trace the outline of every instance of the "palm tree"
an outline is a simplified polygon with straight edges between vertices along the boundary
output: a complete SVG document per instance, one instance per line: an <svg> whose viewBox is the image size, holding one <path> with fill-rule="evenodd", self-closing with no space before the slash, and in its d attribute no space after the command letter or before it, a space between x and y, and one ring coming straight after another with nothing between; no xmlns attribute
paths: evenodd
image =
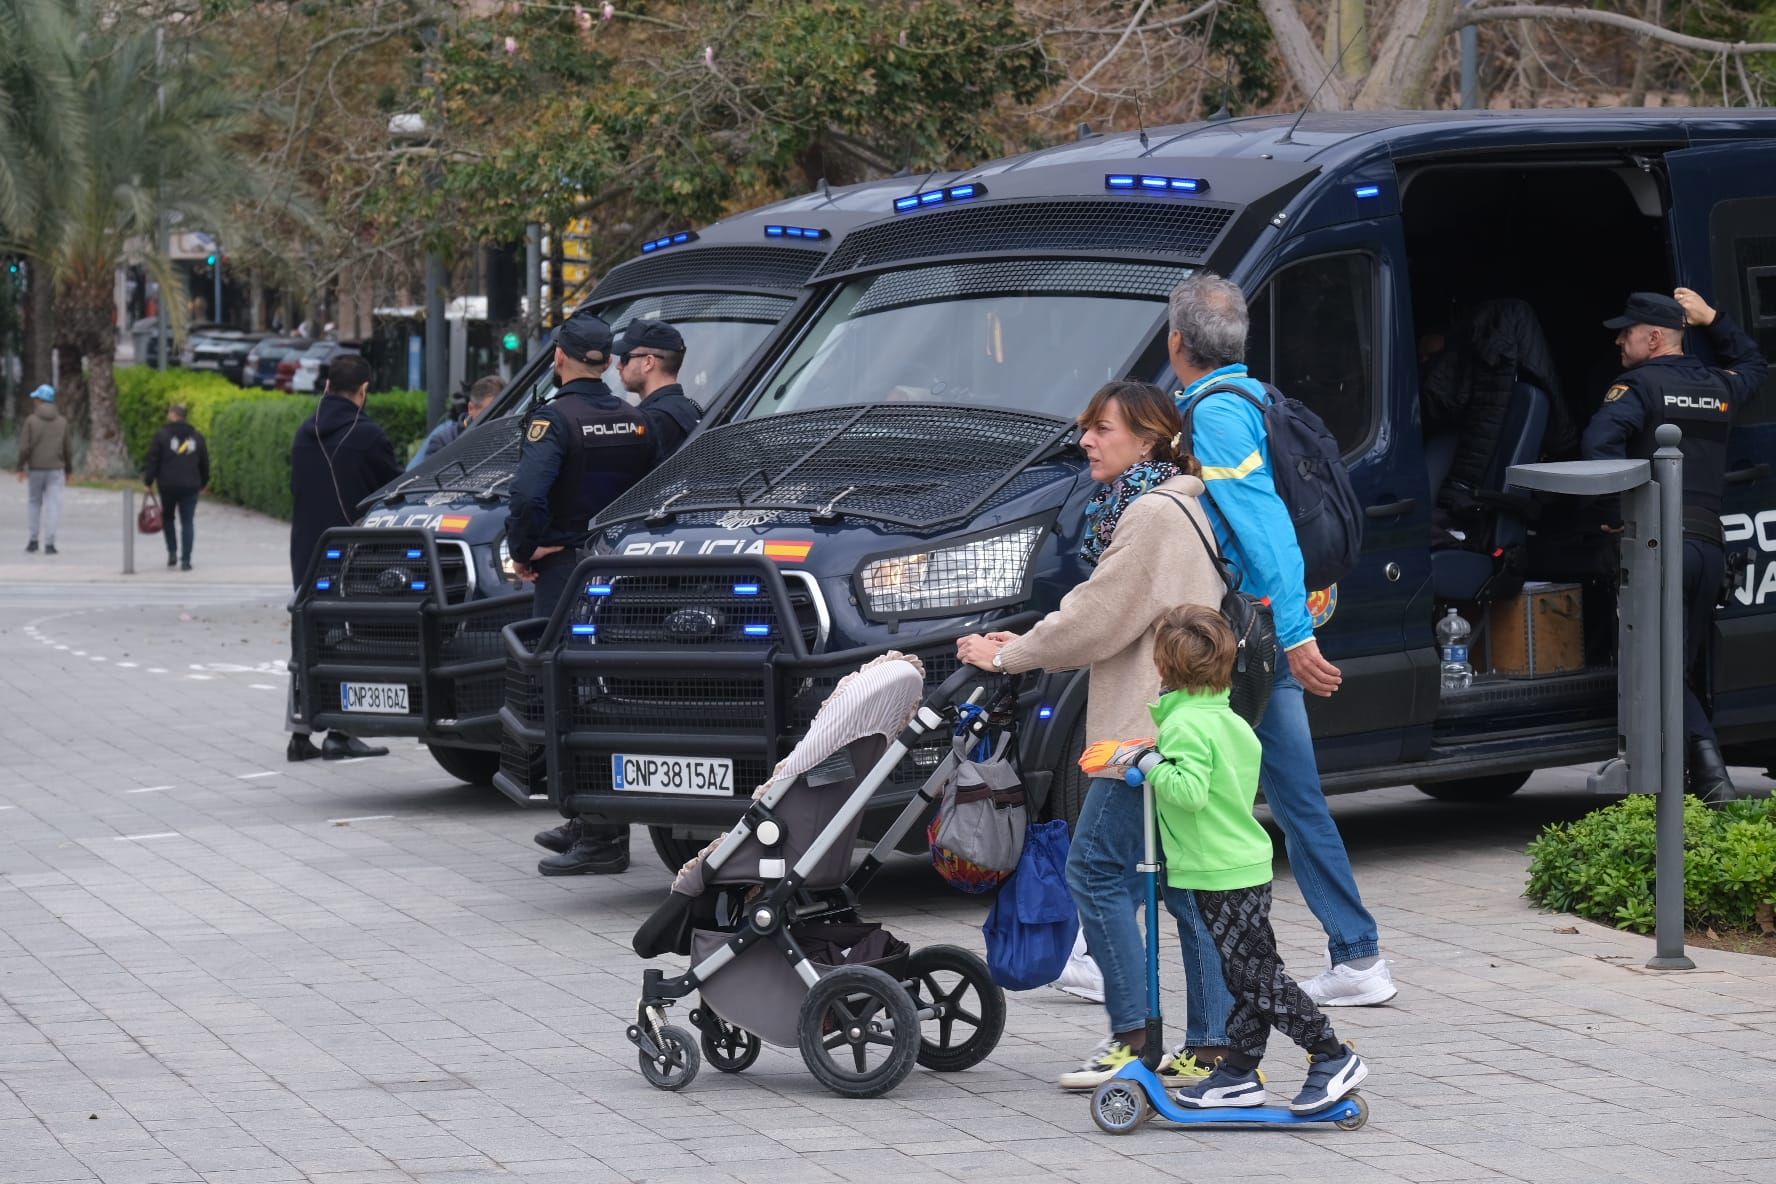
<svg viewBox="0 0 1776 1184"><path fill-rule="evenodd" d="M56 278L55 312L59 339L75 345L84 360L90 402L91 436L85 471L100 476L126 464L113 367L117 336L113 297L115 273L124 263L139 259L167 293L179 283L160 248L160 216L163 211L186 227L226 231L233 206L253 188L256 170L230 156L230 139L246 109L217 79L200 43L189 39L162 49L158 30L94 0L80 0L72 71L86 130L74 143L75 167L57 196L49 252Z"/></svg>

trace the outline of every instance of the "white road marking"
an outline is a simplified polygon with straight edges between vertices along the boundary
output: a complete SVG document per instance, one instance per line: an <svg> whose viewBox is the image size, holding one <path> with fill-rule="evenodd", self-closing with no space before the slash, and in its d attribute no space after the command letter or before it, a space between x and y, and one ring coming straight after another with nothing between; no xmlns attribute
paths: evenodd
<svg viewBox="0 0 1776 1184"><path fill-rule="evenodd" d="M250 684L250 689L269 690L278 690L279 688L270 684Z"/></svg>
<svg viewBox="0 0 1776 1184"><path fill-rule="evenodd" d="M117 841L140 841L157 839L169 837L179 837L179 832L157 832L155 833L125 836L115 836Z"/></svg>
<svg viewBox="0 0 1776 1184"><path fill-rule="evenodd" d="M14 805L0 805L0 811L16 809L17 807Z"/></svg>
<svg viewBox="0 0 1776 1184"><path fill-rule="evenodd" d="M95 655L90 657L89 660L95 662L104 662L108 660L104 657Z"/></svg>
<svg viewBox="0 0 1776 1184"><path fill-rule="evenodd" d="M72 652L72 656L81 657L87 656L85 651L80 651L76 650ZM65 647L57 647L60 648L67 648Z"/></svg>
<svg viewBox="0 0 1776 1184"><path fill-rule="evenodd" d="M132 662L126 662L120 661L116 664L121 668L129 669L136 668L139 664Z"/></svg>
<svg viewBox="0 0 1776 1184"><path fill-rule="evenodd" d="M264 771L241 775L237 775L237 779L255 779L275 776L279 775L278 771Z"/></svg>
<svg viewBox="0 0 1776 1184"><path fill-rule="evenodd" d="M333 824L352 823L387 820L391 820L396 816L390 815L378 815L374 816L368 816L332 819L327 820Z"/></svg>
<svg viewBox="0 0 1776 1184"><path fill-rule="evenodd" d="M169 790L176 788L174 785L160 785L162 786L146 787L129 790L125 792L131 794L136 794Z"/></svg>
<svg viewBox="0 0 1776 1184"><path fill-rule="evenodd" d="M66 651L70 648L65 644L59 644L54 647L59 651Z"/></svg>
<svg viewBox="0 0 1776 1184"><path fill-rule="evenodd" d="M189 674L185 676L188 680L208 681L214 681L214 676L203 674Z"/></svg>
<svg viewBox="0 0 1776 1184"><path fill-rule="evenodd" d="M148 668L148 672L156 674L167 673L167 670L163 668Z"/></svg>

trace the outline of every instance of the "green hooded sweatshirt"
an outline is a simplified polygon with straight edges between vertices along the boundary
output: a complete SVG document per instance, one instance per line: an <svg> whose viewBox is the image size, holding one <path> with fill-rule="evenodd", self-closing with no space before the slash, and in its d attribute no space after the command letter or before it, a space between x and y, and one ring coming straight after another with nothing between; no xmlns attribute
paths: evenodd
<svg viewBox="0 0 1776 1184"><path fill-rule="evenodd" d="M1167 692L1149 709L1157 727L1156 745L1165 760L1151 774L1168 883L1174 887L1214 892L1255 887L1272 881L1273 848L1268 834L1252 815L1260 774L1261 745L1249 725L1231 710L1228 692Z"/></svg>

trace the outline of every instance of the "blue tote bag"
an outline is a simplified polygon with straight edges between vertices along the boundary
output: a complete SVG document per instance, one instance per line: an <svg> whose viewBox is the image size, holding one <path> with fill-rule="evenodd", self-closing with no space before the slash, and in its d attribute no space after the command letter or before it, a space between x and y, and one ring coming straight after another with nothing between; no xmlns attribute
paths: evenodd
<svg viewBox="0 0 1776 1184"><path fill-rule="evenodd" d="M1078 913L1066 884L1065 871L1069 842L1067 824L1061 820L1029 824L1016 870L999 891L993 907L982 929L988 964L994 982L1007 989L1026 990L1046 985L1058 977L1070 957L1078 929Z"/></svg>

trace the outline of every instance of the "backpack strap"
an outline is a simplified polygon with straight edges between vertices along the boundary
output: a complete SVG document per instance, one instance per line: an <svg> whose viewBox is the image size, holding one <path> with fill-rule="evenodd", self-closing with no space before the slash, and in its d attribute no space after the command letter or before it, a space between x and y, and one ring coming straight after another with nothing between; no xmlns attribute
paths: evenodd
<svg viewBox="0 0 1776 1184"><path fill-rule="evenodd" d="M1158 493L1178 506L1196 533L1205 551L1220 575L1228 592L1235 593L1240 590L1243 580L1236 564L1220 552L1219 547L1213 544L1193 515L1189 513L1188 505L1170 491L1154 489L1149 493Z"/></svg>

